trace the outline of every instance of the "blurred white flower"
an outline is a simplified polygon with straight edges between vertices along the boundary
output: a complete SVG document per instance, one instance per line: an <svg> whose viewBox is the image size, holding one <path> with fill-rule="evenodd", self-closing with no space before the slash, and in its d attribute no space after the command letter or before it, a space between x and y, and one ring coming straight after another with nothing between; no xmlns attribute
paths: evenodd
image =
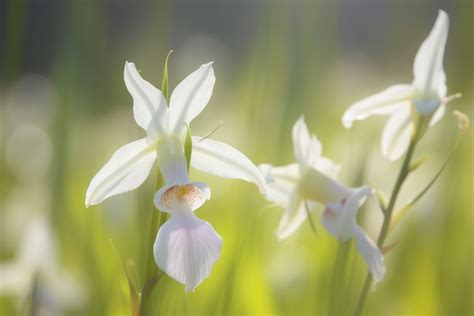
<svg viewBox="0 0 474 316"><path fill-rule="evenodd" d="M169 109L162 92L141 77L134 64L126 62L124 72L125 83L134 101L134 117L138 125L147 131L147 137L128 144L120 148L92 180L86 194L86 206L98 204L108 197L135 189L146 180L155 159L166 184L155 194L154 201L158 209L171 214L170 220L163 225L158 233L154 249L156 262L161 269L178 281L186 285L186 291L193 290L208 276L213 265L220 255L222 240L210 224L195 217L193 211L202 205L210 196L210 190L205 183L189 181L184 146L186 127L206 106L211 96L215 80L212 63L204 64L181 82L171 94ZM228 178L237 178L252 182L258 185L262 192L265 190L265 180L257 167L243 154L229 145L205 138L193 137L191 166L208 173Z"/></svg>
<svg viewBox="0 0 474 316"><path fill-rule="evenodd" d="M384 257L377 246L357 223L356 218L359 208L364 202L367 196L372 195L372 189L368 187L362 187L357 189L347 198L341 201L326 204L322 217L322 222L325 227L330 233L343 242L353 237L355 239L357 248L366 261L368 268L374 279L374 284L382 280L385 274Z"/></svg>
<svg viewBox="0 0 474 316"><path fill-rule="evenodd" d="M390 116L382 134L381 148L383 155L391 161L397 160L407 150L413 128L412 107L421 115L431 119L428 125L432 126L440 120L444 114L446 105L450 98L446 96L447 89L446 84L446 77L443 67L443 58L448 32L449 19L445 11L440 10L436 21L432 30L419 49L416 55L413 68L414 80L411 84L400 84L392 86L378 93L353 104L345 111L342 121L346 128L350 128L355 120L363 120L373 115L386 115Z"/></svg>
<svg viewBox="0 0 474 316"><path fill-rule="evenodd" d="M297 163L281 167L274 167L268 164L259 165L266 178L268 189L267 199L271 202L286 208L276 233L280 240L286 238L296 231L308 216L307 203L315 203L324 205L323 222L328 231L342 241L355 237L358 249L366 260L370 270L376 280L381 280L385 271L383 256L378 248L355 222L355 217L366 196L370 195L372 191L369 187L349 188L334 179L340 169L333 161L321 156L322 146L316 136L309 133L303 118L300 118L294 125L292 130L294 153Z"/></svg>
<svg viewBox="0 0 474 316"><path fill-rule="evenodd" d="M59 314L62 309L68 307L79 307L84 302L85 294L83 289L75 278L74 278L60 266L57 257L57 249L51 228L46 218L37 215L30 218L24 230L25 233L17 251L17 256L14 260L0 264L0 295L13 295L18 297L20 308L31 294L33 296L34 304L39 308L45 310L54 311Z"/></svg>

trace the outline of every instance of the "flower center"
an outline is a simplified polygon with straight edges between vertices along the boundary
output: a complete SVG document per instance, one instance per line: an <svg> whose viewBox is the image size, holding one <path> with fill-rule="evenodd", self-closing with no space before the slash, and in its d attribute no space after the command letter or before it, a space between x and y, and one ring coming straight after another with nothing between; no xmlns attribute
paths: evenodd
<svg viewBox="0 0 474 316"><path fill-rule="evenodd" d="M183 185L176 185L171 187L162 195L160 200L162 205L169 209L173 209L179 207L190 207L201 200L205 199L203 191L198 187L192 184L185 184Z"/></svg>

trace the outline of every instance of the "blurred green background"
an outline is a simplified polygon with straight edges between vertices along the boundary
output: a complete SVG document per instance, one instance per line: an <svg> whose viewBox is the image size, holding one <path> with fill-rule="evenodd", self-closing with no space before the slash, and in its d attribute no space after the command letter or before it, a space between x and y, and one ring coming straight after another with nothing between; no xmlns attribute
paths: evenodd
<svg viewBox="0 0 474 316"><path fill-rule="evenodd" d="M473 117L474 52L473 45L474 1L169 1L78 1L74 2L17 0L0 2L0 267L20 268L19 256L30 262L42 254L51 269L47 276L33 275L34 282L14 291L2 291L13 272L0 279L0 315L28 313L34 292L36 311L48 314L101 315L127 315L130 310L127 282L119 260L110 244L110 239L138 284L142 284L154 182L152 177L138 190L108 199L102 205L84 208L85 191L91 179L117 148L144 135L132 118L132 101L123 82L124 61L134 61L145 79L160 87L164 59L170 48L174 50L169 66L171 88L200 65L213 59L217 80L210 103L191 127L194 133L202 136L223 122L213 137L241 149L253 162L280 165L293 162L290 130L299 116L304 114L310 130L322 140L324 154L342 165L341 179L352 186L366 183L389 193L401 162L390 163L381 157L379 144L384 118L371 118L346 131L340 122L343 111L352 103L396 83L412 82L412 62L419 46L431 29L439 9L446 10L451 20L444 64L447 75L448 94L461 92L463 97L449 104L449 113L424 137L415 156L431 157L409 180L402 192L400 203L414 196L431 178L445 160L458 133L451 110L458 109ZM302 315L327 314L329 300L335 301L341 314L352 312L367 270L362 259L353 249L347 256L347 281L342 287L334 288L334 263L340 244L320 227L318 213L312 216L319 229L316 235L307 222L291 238L279 243L274 234L283 209L272 207L260 196L256 187L247 183L211 177L193 170L190 178L208 183L214 197L198 210L198 216L210 222L224 240L223 251L209 278L192 293L185 293L182 285L167 277L160 280L152 298L154 312L166 315ZM389 240L399 242L386 257L387 275L368 299L365 313L376 315L472 315L474 311L473 178L473 140L471 128L439 181L397 228ZM365 229L375 238L382 219L376 203L371 200L360 214ZM47 252L33 242L45 237L45 233L34 234L30 224L42 222L54 243Z"/></svg>

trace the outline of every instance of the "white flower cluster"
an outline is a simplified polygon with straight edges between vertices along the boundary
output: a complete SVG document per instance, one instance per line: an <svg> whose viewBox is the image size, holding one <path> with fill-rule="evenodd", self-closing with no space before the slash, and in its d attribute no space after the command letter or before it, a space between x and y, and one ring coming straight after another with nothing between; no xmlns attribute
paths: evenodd
<svg viewBox="0 0 474 316"><path fill-rule="evenodd" d="M155 261L159 267L171 277L184 284L186 291L193 290L209 275L213 265L220 256L223 241L212 226L194 215L194 211L210 198L210 189L205 183L189 181L184 145L188 126L191 122L206 106L211 96L215 80L212 62L202 65L181 82L172 93L168 104L161 91L141 77L134 64L126 62L124 72L125 85L133 98L133 110L136 123L146 131L146 137L125 145L116 151L111 158L92 180L86 194L86 206L97 204L109 197L135 189L147 179L155 160L166 184L155 193L154 202L158 209L171 215L168 221L159 229L154 246ZM292 131L295 163L279 168L265 163L257 167L242 153L229 145L206 138L192 137L192 152L190 165L199 170L222 177L242 179L256 184L269 201L286 208L276 232L279 239L283 239L295 232L308 215L307 207L318 204L323 206L321 221L327 231L343 242L353 237L359 251L367 263L370 272L376 282L383 279L385 272L384 258L381 251L356 222L356 216L360 207L373 190L366 186L351 189L335 179L340 168L329 159L322 156L322 146L317 137L310 134L302 117L295 124ZM446 78L442 63L448 28L448 15L441 10L433 29L421 46L415 58L413 84L396 85L350 106L344 114L342 120L346 128L350 128L354 120L362 120L372 115L390 115L382 137L382 152L389 160L396 160L407 150L414 124L414 114L429 118L432 126L444 115L446 100Z"/></svg>

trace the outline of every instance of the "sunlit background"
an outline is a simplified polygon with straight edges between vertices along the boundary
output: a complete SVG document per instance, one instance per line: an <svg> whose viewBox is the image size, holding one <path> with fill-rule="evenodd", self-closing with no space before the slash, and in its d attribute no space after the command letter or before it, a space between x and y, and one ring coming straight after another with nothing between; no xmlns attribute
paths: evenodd
<svg viewBox="0 0 474 316"><path fill-rule="evenodd" d="M412 81L412 63L417 49L431 29L439 8L447 11L451 20L444 65L447 75L448 94L461 92L463 97L449 104L447 116L423 138L415 157L429 156L429 160L411 177L402 192L401 203L418 193L445 161L459 132L451 111L456 108L473 118L474 62L473 35L474 3L470 1L203 1L70 1L0 1L0 271L0 315L27 313L90 315L118 315L130 313L128 286L122 267L122 261L138 285L142 286L154 181L154 175L136 191L110 198L99 206L84 208L85 191L91 179L117 148L144 135L132 117L132 101L123 82L124 61L134 61L146 79L160 87L164 60L168 51L173 48L169 66L171 88L203 63L213 60L217 80L209 106L191 125L194 134L203 135L223 123L213 136L240 149L256 163L288 164L293 161L290 130L294 122L303 114L310 129L323 143L323 154L341 164L341 180L350 185L368 184L389 194L401 162L390 163L382 158L379 147L384 118L371 118L346 131L341 124L341 115L350 104L393 84ZM154 312L169 315L302 315L327 314L329 302L336 302L340 313L352 313L367 270L356 250L349 251L346 284L335 290L334 264L340 244L321 227L318 213L312 213L317 232L307 222L290 238L280 243L273 234L283 210L269 205L252 184L208 176L192 170L190 179L208 182L213 198L197 211L199 216L211 223L224 240L222 255L209 277L192 293L185 293L182 285L167 277L160 279L152 298ZM389 241L398 243L386 256L387 276L369 296L365 312L376 315L473 315L474 302L473 167L473 136L469 131L439 181L399 225ZM361 213L362 224L372 237L377 237L382 217L375 201L370 201Z"/></svg>

